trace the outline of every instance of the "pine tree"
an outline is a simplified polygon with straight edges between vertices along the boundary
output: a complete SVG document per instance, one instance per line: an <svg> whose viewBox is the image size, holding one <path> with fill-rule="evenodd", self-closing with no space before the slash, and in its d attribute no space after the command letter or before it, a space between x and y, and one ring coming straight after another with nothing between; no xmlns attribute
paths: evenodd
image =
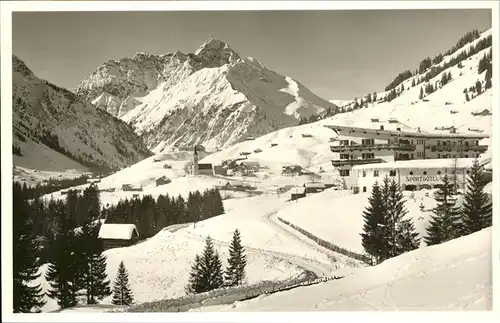
<svg viewBox="0 0 500 323"><path fill-rule="evenodd" d="M82 287L85 291L86 299L87 304L97 304L98 301L110 295L111 295L110 282L106 280L107 276L106 269L106 258L103 254L104 249L102 241L98 236L101 223L93 221L87 221L81 229L81 233L78 237L78 250L81 276L82 280Z"/></svg>
<svg viewBox="0 0 500 323"><path fill-rule="evenodd" d="M492 225L492 204L489 196L483 190L487 183L484 179L483 167L482 168L476 158L471 169L468 178L467 189L464 195L464 202L462 206L463 232L464 236L470 234Z"/></svg>
<svg viewBox="0 0 500 323"><path fill-rule="evenodd" d="M443 178L443 184L437 192L435 198L437 202L437 206L434 209L427 230L427 235L424 239L427 245L439 244L456 238L460 236L461 229L460 216L460 212L451 198L451 192L452 190L449 177L446 174Z"/></svg>
<svg viewBox="0 0 500 323"><path fill-rule="evenodd" d="M31 221L28 214L29 210L27 201L23 200L21 188L18 184L14 184L13 191L13 309L14 313L25 313L35 311L39 311L44 304L42 289L40 284L33 286L31 283L39 277L38 271L40 266L39 249L31 229Z"/></svg>
<svg viewBox="0 0 500 323"><path fill-rule="evenodd" d="M385 207L381 189L377 181L373 186L371 195L368 200L369 201L369 205L363 213L364 222L363 231L361 234L363 247L367 254L375 257L375 262L378 263L385 260L384 251L387 247L384 240L382 228L385 226Z"/></svg>
<svg viewBox="0 0 500 323"><path fill-rule="evenodd" d="M422 86L420 89L419 99L421 100L424 96L423 89L423 88Z"/></svg>
<svg viewBox="0 0 500 323"><path fill-rule="evenodd" d="M234 286L241 285L245 277L246 257L244 248L241 243L241 239L239 230L235 229L231 243L229 247L229 252L228 267L226 270L226 276L225 278L227 286Z"/></svg>
<svg viewBox="0 0 500 323"><path fill-rule="evenodd" d="M81 279L78 275L78 266L79 262L74 251L76 239L74 231L70 224L71 222L64 210L59 210L56 216L57 226L57 232L55 236L53 248L54 255L50 262L45 276L50 285L48 296L54 299L57 299L58 305L62 308L72 307L77 305L77 294L81 284Z"/></svg>
<svg viewBox="0 0 500 323"><path fill-rule="evenodd" d="M389 239L389 253L390 257L394 257L404 253L418 248L419 244L418 234L415 230L414 225L411 219L405 219L405 217L408 213L405 204L404 198L399 186L394 179L389 183L388 196L386 200L386 229L390 228Z"/></svg>
<svg viewBox="0 0 500 323"><path fill-rule="evenodd" d="M482 92L482 86L480 81L478 81L480 80L476 81L475 87L476 89L477 95L480 95Z"/></svg>
<svg viewBox="0 0 500 323"><path fill-rule="evenodd" d="M185 289L187 294L194 294L203 292L203 289L201 285L201 259L199 255L196 255L194 263L191 268L190 276L188 284Z"/></svg>
<svg viewBox="0 0 500 323"><path fill-rule="evenodd" d="M193 283L197 288L199 292L205 292L222 287L224 282L223 277L222 263L220 259L219 254L215 251L212 239L209 237L207 237L204 251L200 259L198 274L196 279ZM195 260L195 266L196 264L196 258Z"/></svg>
<svg viewBox="0 0 500 323"><path fill-rule="evenodd" d="M467 91L465 94L465 98L468 103L470 100L470 98Z"/></svg>
<svg viewBox="0 0 500 323"><path fill-rule="evenodd" d="M375 92L373 92L372 99L373 102L376 102L377 98L377 93Z"/></svg>
<svg viewBox="0 0 500 323"><path fill-rule="evenodd" d="M121 260L118 270L116 278L114 282L113 289L113 293L112 304L117 305L125 305L127 306L133 304L134 300L133 295L129 283L129 278L128 273L123 262Z"/></svg>

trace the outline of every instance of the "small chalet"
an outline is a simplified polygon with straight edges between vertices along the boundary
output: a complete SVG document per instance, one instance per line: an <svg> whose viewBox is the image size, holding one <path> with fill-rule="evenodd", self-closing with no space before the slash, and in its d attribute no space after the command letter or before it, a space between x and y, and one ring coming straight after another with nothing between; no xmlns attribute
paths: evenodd
<svg viewBox="0 0 500 323"><path fill-rule="evenodd" d="M172 169L172 166L168 164L164 164L163 167L165 169Z"/></svg>
<svg viewBox="0 0 500 323"><path fill-rule="evenodd" d="M257 161L242 161L240 164L241 167L244 168L247 173L254 173L259 171L260 165Z"/></svg>
<svg viewBox="0 0 500 323"><path fill-rule="evenodd" d="M140 186L134 186L131 184L123 184L122 187L122 191L142 191L142 185Z"/></svg>
<svg viewBox="0 0 500 323"><path fill-rule="evenodd" d="M304 134L301 134L303 138L307 138L314 137L312 135L307 133L302 133Z"/></svg>
<svg viewBox="0 0 500 323"><path fill-rule="evenodd" d="M300 175L302 171L302 167L298 165L292 165L288 166L283 166L282 169L282 175L285 176L295 176Z"/></svg>
<svg viewBox="0 0 500 323"><path fill-rule="evenodd" d="M260 149L256 149L255 148L254 153L259 153L263 151Z"/></svg>
<svg viewBox="0 0 500 323"><path fill-rule="evenodd" d="M303 187L296 187L292 188L290 192L291 192L291 199L292 201L297 200L306 196L306 189Z"/></svg>
<svg viewBox="0 0 500 323"><path fill-rule="evenodd" d="M139 234L134 224L109 224L105 223L101 225L99 233L99 237L103 242L104 248L105 250L113 248L126 247L135 244L139 239Z"/></svg>
<svg viewBox="0 0 500 323"><path fill-rule="evenodd" d="M163 176L157 179L156 180L156 186L166 185L167 184L171 183L171 180L165 176Z"/></svg>
<svg viewBox="0 0 500 323"><path fill-rule="evenodd" d="M281 186L274 186L269 188L268 188L267 192L269 195L273 195L282 194L286 192L286 188Z"/></svg>
<svg viewBox="0 0 500 323"><path fill-rule="evenodd" d="M277 143L271 143L271 147L274 147L278 145Z"/></svg>
<svg viewBox="0 0 500 323"><path fill-rule="evenodd" d="M318 182L314 182L312 183L308 183L304 184L304 186L306 193L315 193L322 192L326 188L325 184Z"/></svg>

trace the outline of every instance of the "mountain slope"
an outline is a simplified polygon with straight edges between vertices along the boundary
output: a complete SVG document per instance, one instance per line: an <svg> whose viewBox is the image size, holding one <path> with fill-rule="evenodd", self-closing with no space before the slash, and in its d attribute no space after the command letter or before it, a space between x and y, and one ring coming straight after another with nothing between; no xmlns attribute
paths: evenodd
<svg viewBox="0 0 500 323"><path fill-rule="evenodd" d="M225 160L239 158L241 152L249 152L248 159L256 160L276 174L281 173L281 166L287 164L296 164L317 172L321 167L328 172L333 170L330 160L339 158L339 154L330 151L328 142L330 138L337 138L336 134L323 125L350 125L379 128L382 123L388 129L399 127L408 131L419 129L426 132L449 132L449 130L440 130L454 125L458 133L480 133L492 135L492 115L474 115L485 110L492 111L492 89L484 90L480 94L471 92L471 99L467 101L463 90L474 85L479 80L484 88L486 71L478 72L479 63L482 57L490 51L492 47L486 47L477 53L444 70L428 81L434 84L439 81L444 73L451 73L452 80L419 100L420 85L411 87L412 78L403 82L404 89L399 96L390 102L382 101L366 104L364 108L348 111L311 123L279 130L253 140L240 143L207 157L202 161L218 164ZM475 41L460 48L455 52L443 58L442 65L492 34L490 29L479 36ZM483 140L480 144L490 144L490 148L481 158L491 157L491 137ZM390 118L398 119L399 123L387 123ZM377 93L378 98L384 97L388 92ZM380 122L371 122L371 118L378 118ZM420 78L424 75L417 74L413 78ZM257 148L262 151L256 153Z"/></svg>
<svg viewBox="0 0 500 323"><path fill-rule="evenodd" d="M319 311L354 310L358 311L367 310L393 310L425 311L436 310L492 310L491 244L492 232L491 227L469 235L437 245L421 248L388 260L376 266L356 269L352 270L352 274L342 279L307 287L299 288L229 305L201 307L193 311L240 311L244 312L259 311L307 311L313 309Z"/></svg>
<svg viewBox="0 0 500 323"><path fill-rule="evenodd" d="M158 152L167 147L204 144L210 151L225 148L249 136L259 136L286 127L298 124L298 119L330 109L337 109L335 105L318 97L297 81L269 70L260 62L253 58L242 58L226 44L218 40L211 40L204 44L194 53L185 54L178 52L162 55L137 54L132 58L123 58L118 61L108 61L80 84L77 93L92 101L98 107L113 113L134 126L149 148Z"/></svg>
<svg viewBox="0 0 500 323"><path fill-rule="evenodd" d="M13 138L14 156L14 165L43 170L85 169L98 167L111 168L116 168L135 163L151 154L134 132L128 125L104 111L95 108L88 102L67 90L56 86L35 76L22 60L13 55Z"/></svg>

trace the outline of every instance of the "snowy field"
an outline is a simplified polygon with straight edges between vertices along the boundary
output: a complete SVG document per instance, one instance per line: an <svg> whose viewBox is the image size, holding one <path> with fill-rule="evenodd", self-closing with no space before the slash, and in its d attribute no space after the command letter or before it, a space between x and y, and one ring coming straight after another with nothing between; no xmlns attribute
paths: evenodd
<svg viewBox="0 0 500 323"><path fill-rule="evenodd" d="M338 246L354 252L363 253L360 234L363 226L363 218L362 213L368 205L368 201L369 193L351 194L347 194L343 191L327 190L321 193L314 194L298 200L292 203L278 212L277 216L321 238ZM420 191L414 192L413 197L411 192L404 192L409 217L413 219L417 231L422 238L426 233L426 228L431 215L431 209L436 205L433 195L433 191ZM425 211L421 212L419 207L422 202L425 207Z"/></svg>
<svg viewBox="0 0 500 323"><path fill-rule="evenodd" d="M225 306L204 307L193 311L333 311L339 310L344 311L402 310L417 311L488 310L492 310L492 274L491 249L492 229L488 228L473 234L450 241L444 244L421 248L388 260L377 266L357 269L353 274L340 280L328 282L313 286L299 288Z"/></svg>

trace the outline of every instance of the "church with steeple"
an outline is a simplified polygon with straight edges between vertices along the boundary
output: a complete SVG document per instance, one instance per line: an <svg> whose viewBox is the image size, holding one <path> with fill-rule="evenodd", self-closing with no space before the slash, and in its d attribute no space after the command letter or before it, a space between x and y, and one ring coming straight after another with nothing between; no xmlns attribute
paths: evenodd
<svg viewBox="0 0 500 323"><path fill-rule="evenodd" d="M193 155L191 173L193 176L204 175L214 175L213 165L210 163L199 163L198 145L195 145Z"/></svg>

